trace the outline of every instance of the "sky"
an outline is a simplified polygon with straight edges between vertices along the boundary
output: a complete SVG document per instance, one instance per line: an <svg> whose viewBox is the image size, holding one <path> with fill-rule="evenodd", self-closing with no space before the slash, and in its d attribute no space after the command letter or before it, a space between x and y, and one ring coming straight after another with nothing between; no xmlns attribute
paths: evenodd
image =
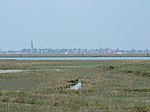
<svg viewBox="0 0 150 112"><path fill-rule="evenodd" d="M114 49L118 48L123 49L131 49L133 45L135 49L150 49L150 0L0 0L0 48L4 50L18 50L24 48L31 48L31 40L33 40L34 46L36 48L92 48L96 49L101 47L104 48L110 48Z"/></svg>

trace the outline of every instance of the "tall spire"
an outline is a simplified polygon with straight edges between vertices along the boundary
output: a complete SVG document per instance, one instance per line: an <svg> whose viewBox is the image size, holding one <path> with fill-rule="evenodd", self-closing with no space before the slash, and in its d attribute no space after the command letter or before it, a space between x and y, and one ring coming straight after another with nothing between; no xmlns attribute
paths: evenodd
<svg viewBox="0 0 150 112"><path fill-rule="evenodd" d="M133 45L131 50L134 51L134 47Z"/></svg>
<svg viewBox="0 0 150 112"><path fill-rule="evenodd" d="M33 50L33 41L31 39L31 50Z"/></svg>

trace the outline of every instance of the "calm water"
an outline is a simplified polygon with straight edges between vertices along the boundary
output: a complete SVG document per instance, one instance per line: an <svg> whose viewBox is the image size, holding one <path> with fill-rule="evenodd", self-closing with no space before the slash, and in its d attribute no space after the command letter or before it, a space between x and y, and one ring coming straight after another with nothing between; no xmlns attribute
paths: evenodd
<svg viewBox="0 0 150 112"><path fill-rule="evenodd" d="M41 57L39 58L0 58L0 60L150 60L150 57L51 57L47 58Z"/></svg>

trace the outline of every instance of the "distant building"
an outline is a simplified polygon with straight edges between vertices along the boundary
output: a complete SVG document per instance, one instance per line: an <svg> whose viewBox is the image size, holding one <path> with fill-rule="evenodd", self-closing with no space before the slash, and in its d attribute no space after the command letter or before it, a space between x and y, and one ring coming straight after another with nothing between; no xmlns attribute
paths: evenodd
<svg viewBox="0 0 150 112"><path fill-rule="evenodd" d="M132 45L132 47L131 51L135 51L134 47Z"/></svg>
<svg viewBox="0 0 150 112"><path fill-rule="evenodd" d="M0 53L2 53L2 47L0 50Z"/></svg>
<svg viewBox="0 0 150 112"><path fill-rule="evenodd" d="M35 49L34 48L33 45L33 41L31 39L31 50Z"/></svg>
<svg viewBox="0 0 150 112"><path fill-rule="evenodd" d="M124 54L122 52L118 52L115 54Z"/></svg>

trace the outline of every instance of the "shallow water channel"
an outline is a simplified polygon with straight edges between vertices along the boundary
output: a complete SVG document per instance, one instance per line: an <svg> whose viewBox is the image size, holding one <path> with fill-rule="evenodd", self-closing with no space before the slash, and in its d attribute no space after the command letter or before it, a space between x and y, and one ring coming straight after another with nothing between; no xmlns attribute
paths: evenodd
<svg viewBox="0 0 150 112"><path fill-rule="evenodd" d="M0 70L0 73L16 73L26 71L24 70Z"/></svg>

